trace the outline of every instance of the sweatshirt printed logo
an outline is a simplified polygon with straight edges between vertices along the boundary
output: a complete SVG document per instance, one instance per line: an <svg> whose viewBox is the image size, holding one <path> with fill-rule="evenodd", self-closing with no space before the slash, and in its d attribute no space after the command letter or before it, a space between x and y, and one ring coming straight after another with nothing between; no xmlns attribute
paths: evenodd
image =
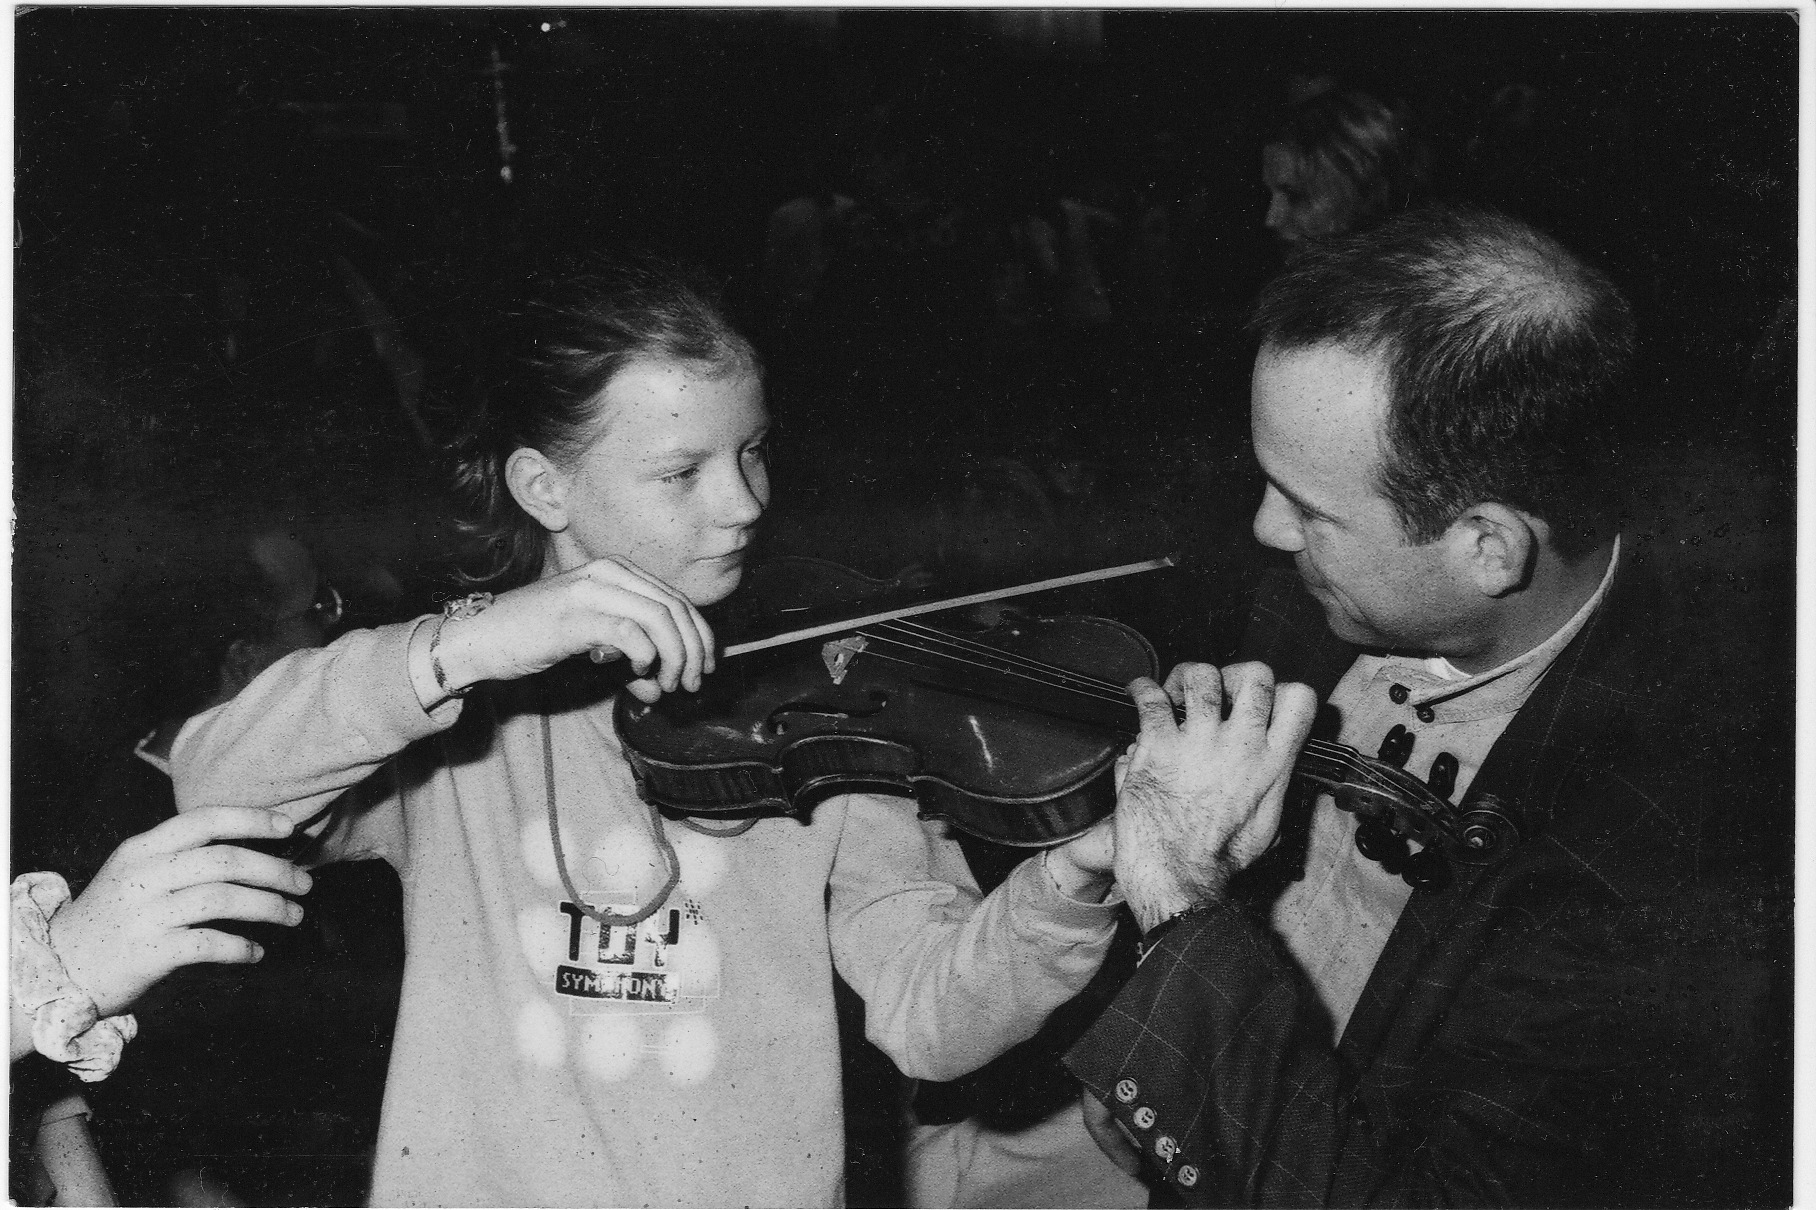
<svg viewBox="0 0 1816 1210"><path fill-rule="evenodd" d="M554 989L560 995L587 1000L672 1005L680 998L682 973L676 961L685 931L699 924L699 907L690 901L680 908L664 908L635 926L605 926L585 914L575 903L563 901L559 907L567 922L566 961L556 966ZM634 910L635 904L604 904L604 910L620 913Z"/></svg>

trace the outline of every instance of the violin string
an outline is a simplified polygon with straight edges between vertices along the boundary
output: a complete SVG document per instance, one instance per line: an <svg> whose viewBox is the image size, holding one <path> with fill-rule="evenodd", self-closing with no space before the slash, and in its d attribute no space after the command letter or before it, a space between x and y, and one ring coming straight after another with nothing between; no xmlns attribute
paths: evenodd
<svg viewBox="0 0 1816 1210"><path fill-rule="evenodd" d="M1399 797L1401 792L1365 762L1355 750L1343 745L1313 739L1306 742L1305 751L1313 757L1336 764L1344 770L1357 782L1391 797ZM917 668L929 667L925 663L880 649L870 647L864 654L891 662ZM1133 703L1125 697L1117 699L1089 694L1079 694L1089 700L1103 701L1127 707L1133 712ZM926 653L910 645L909 650Z"/></svg>
<svg viewBox="0 0 1816 1210"><path fill-rule="evenodd" d="M918 669L931 670L932 666L924 662L908 657L891 653L886 650L872 647L866 650L865 656ZM1133 720L1133 708L1132 703L1125 701L1117 704L1130 707L1132 722ZM1132 727L1127 732L1132 735L1134 731ZM1092 720L1076 720L1088 723ZM993 668L986 671L995 671Z"/></svg>
<svg viewBox="0 0 1816 1210"><path fill-rule="evenodd" d="M1022 680L1092 701L1133 709L1134 705L1123 686L979 642L928 625L898 620L858 632L864 637L906 648L919 654L950 659L966 667L977 668L1013 680ZM1394 797L1399 792L1352 748L1313 739L1304 746L1308 754L1337 764L1360 783ZM910 641L910 637L963 654L942 653ZM927 666L899 656L876 654L910 666Z"/></svg>
<svg viewBox="0 0 1816 1210"><path fill-rule="evenodd" d="M1134 704L1126 693L1120 692L1113 694L1071 684L1056 679L1034 676L988 662L982 658L968 658L969 654L936 653L923 646L860 631L861 635L881 643L888 643L926 657L942 659L969 670L978 670L1008 680L1032 683L1043 688L1085 699L1128 708L1133 714ZM902 662L914 662L903 658Z"/></svg>
<svg viewBox="0 0 1816 1210"><path fill-rule="evenodd" d="M1045 687L1092 696L1105 701L1128 702L1128 696L1123 686L1083 675L1060 667L1031 660L986 644L976 643L925 627L920 637L924 640L974 658L952 657L975 666L985 664L1002 676L1031 681ZM901 643L913 649L939 655L925 646L886 634L864 631L866 637Z"/></svg>
<svg viewBox="0 0 1816 1210"><path fill-rule="evenodd" d="M1054 666L1047 665L982 644L971 643L930 629L918 632L917 637L922 641L908 645L923 647L932 646L958 652L997 664L1002 675L1035 681L1044 685L1055 685L1083 692L1113 692L1120 697L1122 688Z"/></svg>
<svg viewBox="0 0 1816 1210"><path fill-rule="evenodd" d="M897 622L887 624L893 632L897 630L919 636L941 644L956 647L1015 664L1035 672L1120 695L1124 693L1124 685L1083 674L1075 670L1037 660L986 644L967 639L962 636L919 623Z"/></svg>
<svg viewBox="0 0 1816 1210"><path fill-rule="evenodd" d="M1366 762L1360 753L1348 746L1309 738L1305 745L1305 752L1312 756L1338 765L1358 782L1397 799L1401 792ZM1116 696L1086 692L1064 684L1050 684L1046 686L1073 693L1083 698L1129 708L1133 716L1134 704L1125 693ZM929 668L924 662L873 647L866 650L865 655L910 667ZM933 654L925 649L888 637L860 631L867 637L923 655ZM986 671L1000 673L1004 671L976 661L957 659L956 662L982 668ZM996 655L997 650L983 645L955 644L961 647L983 650ZM1009 673L1011 679L1038 680Z"/></svg>
<svg viewBox="0 0 1816 1210"><path fill-rule="evenodd" d="M1084 699L1134 709L1133 702L1122 687L1101 679L1088 677L1057 666L1021 657L990 645L971 641L924 624L888 623L891 631L907 631L925 640L981 657L1022 665L1050 675L1032 675L974 660L958 661L1012 679L1027 680L1047 688L1073 694ZM1308 741L1307 748L1329 748L1333 751L1313 751L1313 755L1337 762L1363 784L1389 795L1397 792L1384 778L1360 760L1360 754L1340 745L1326 745L1321 741ZM924 647L872 631L864 631L865 637L897 644L926 655L939 654ZM1100 691L1094 692L1080 685L1099 687Z"/></svg>
<svg viewBox="0 0 1816 1210"><path fill-rule="evenodd" d="M926 636L933 643L908 641L887 633L860 632L869 638L898 645L933 656L953 659L970 666L985 666L1007 678L1031 681L1040 685L1079 693L1103 695L1106 700L1128 700L1120 686L1113 687L1090 678L1066 675L1063 669L1053 669L983 644L948 641L948 637L935 632Z"/></svg>

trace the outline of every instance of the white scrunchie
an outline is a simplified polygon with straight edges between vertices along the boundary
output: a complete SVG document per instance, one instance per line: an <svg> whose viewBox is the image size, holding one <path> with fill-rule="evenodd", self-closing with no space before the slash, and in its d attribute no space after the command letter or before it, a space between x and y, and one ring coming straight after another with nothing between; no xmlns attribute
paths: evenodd
<svg viewBox="0 0 1816 1210"><path fill-rule="evenodd" d="M136 1018L126 1014L100 1019L94 999L72 982L50 943L49 920L71 897L66 880L54 872L24 873L11 884L12 936L10 985L16 1009L31 1018L34 1047L47 1057L67 1065L86 1083L104 1080L118 1065L125 1043L137 1034Z"/></svg>

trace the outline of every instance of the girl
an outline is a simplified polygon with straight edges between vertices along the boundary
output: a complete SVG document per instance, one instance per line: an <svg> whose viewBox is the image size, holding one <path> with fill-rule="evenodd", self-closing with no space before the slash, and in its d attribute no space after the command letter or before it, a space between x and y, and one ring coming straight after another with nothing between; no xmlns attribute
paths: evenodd
<svg viewBox="0 0 1816 1210"><path fill-rule="evenodd" d="M1424 200L1431 176L1430 151L1412 128L1410 111L1404 106L1391 106L1362 91L1339 89L1332 84L1293 105L1279 121L1274 136L1263 149L1263 181L1270 199L1264 225L1286 246L1361 230Z"/></svg>
<svg viewBox="0 0 1816 1210"><path fill-rule="evenodd" d="M980 901L956 847L902 801L853 795L819 805L810 824L765 819L734 835L663 819L640 801L612 725L612 686L578 654L629 663L640 699L698 686L714 669L713 633L697 609L732 593L769 494L766 413L756 355L701 295L667 271L638 267L575 280L529 306L457 475L489 552L493 589L409 623L349 634L327 648L281 660L230 703L188 724L172 753L180 807L255 802L305 821L357 785L323 833L325 858L385 857L404 882L407 960L371 1195L376 1204L828 1206L842 1200L843 1144L833 969L865 998L868 1035L911 1077L953 1079L1028 1036L1095 971L1113 930L1105 851L1082 840L1026 862L996 893Z"/></svg>

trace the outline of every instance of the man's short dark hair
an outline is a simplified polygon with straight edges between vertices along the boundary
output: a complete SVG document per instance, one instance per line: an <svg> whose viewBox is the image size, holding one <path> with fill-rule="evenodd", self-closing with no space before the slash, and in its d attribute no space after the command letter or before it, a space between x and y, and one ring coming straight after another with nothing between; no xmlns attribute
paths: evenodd
<svg viewBox="0 0 1816 1210"><path fill-rule="evenodd" d="M1591 549L1614 529L1620 462L1612 447L1634 341L1632 311L1611 281L1549 237L1503 214L1455 208L1431 208L1400 215L1370 231L1309 246L1264 287L1248 327L1267 351L1290 352L1327 344L1380 360L1389 400L1383 443L1382 493L1396 508L1410 541L1431 542L1474 504L1494 500L1544 519L1557 552L1568 560Z"/></svg>

